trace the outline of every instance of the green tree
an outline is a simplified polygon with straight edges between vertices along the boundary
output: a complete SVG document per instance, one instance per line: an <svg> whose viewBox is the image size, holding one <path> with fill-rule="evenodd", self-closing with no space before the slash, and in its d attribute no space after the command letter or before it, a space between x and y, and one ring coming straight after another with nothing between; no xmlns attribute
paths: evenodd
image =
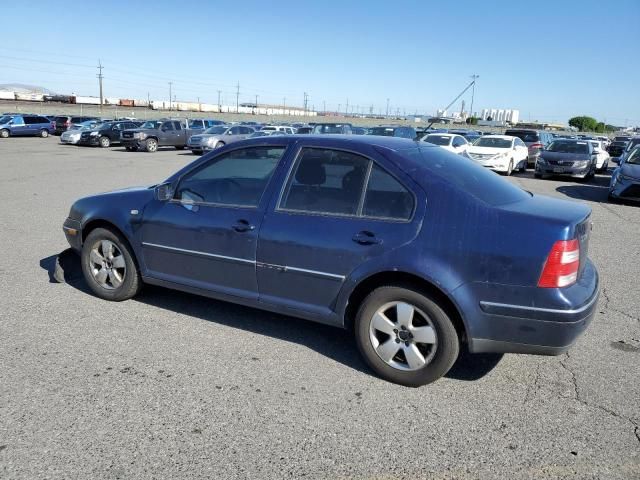
<svg viewBox="0 0 640 480"><path fill-rule="evenodd" d="M587 116L577 116L569 119L569 125L576 128L580 131L595 131L598 124L598 121L594 118Z"/></svg>

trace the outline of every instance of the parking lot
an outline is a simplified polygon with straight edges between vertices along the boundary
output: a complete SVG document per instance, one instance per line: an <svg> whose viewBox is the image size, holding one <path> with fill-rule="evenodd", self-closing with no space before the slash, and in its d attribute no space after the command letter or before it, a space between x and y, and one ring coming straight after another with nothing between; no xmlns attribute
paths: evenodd
<svg viewBox="0 0 640 480"><path fill-rule="evenodd" d="M197 157L188 152L165 149L152 153L63 145L55 138L11 138L0 142L2 230L0 353L0 478L322 478L593 478L622 479L640 478L640 207L607 203L608 174L599 174L590 183L534 179L531 170L507 179L530 191L590 204L594 224L589 253L601 274L601 294L597 317L569 353L560 357L464 355L444 379L420 389L406 388L378 379L366 368L349 334L334 328L155 287L147 287L136 299L120 303L105 302L90 294L81 277L78 262L69 251L61 228L72 201L82 196L121 187L156 183Z"/></svg>

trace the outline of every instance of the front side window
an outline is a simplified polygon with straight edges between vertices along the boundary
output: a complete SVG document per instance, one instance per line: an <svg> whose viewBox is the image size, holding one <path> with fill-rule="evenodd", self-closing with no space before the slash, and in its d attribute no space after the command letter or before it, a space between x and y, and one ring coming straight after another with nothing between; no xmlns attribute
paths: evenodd
<svg viewBox="0 0 640 480"><path fill-rule="evenodd" d="M235 126L237 127L233 127L229 130L228 134L233 135L239 135L241 132L241 127L239 127Z"/></svg>
<svg viewBox="0 0 640 480"><path fill-rule="evenodd" d="M180 182L176 191L174 198L185 203L199 203L253 207L257 207L273 172L284 153L286 147L253 147L231 151L215 158L210 162L192 172L187 173Z"/></svg>

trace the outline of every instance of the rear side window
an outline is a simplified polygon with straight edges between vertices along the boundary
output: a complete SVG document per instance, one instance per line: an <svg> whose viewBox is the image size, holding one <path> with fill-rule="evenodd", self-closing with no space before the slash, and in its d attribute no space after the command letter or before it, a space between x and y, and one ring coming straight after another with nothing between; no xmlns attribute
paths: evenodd
<svg viewBox="0 0 640 480"><path fill-rule="evenodd" d="M307 148L302 150L293 169L280 202L279 208L287 210L312 213L371 217L376 218L405 220L410 218L413 210L413 195L396 179L383 169L367 158L353 153L327 149Z"/></svg>
<svg viewBox="0 0 640 480"><path fill-rule="evenodd" d="M172 122L175 129L176 130L182 130L181 122L175 121L173 122Z"/></svg>
<svg viewBox="0 0 640 480"><path fill-rule="evenodd" d="M399 220L407 220L411 217L413 209L413 196L401 183L377 165L373 164L366 191L363 211L363 215L367 217L396 219Z"/></svg>
<svg viewBox="0 0 640 480"><path fill-rule="evenodd" d="M29 125L38 123L37 117L29 116L25 116L24 119L25 124Z"/></svg>
<svg viewBox="0 0 640 480"><path fill-rule="evenodd" d="M358 210L370 159L352 153L323 149L306 148L301 151L280 204L282 209L315 213L326 213L342 215L355 215Z"/></svg>
<svg viewBox="0 0 640 480"><path fill-rule="evenodd" d="M162 130L165 131L172 131L174 130L172 122L164 122L166 123L162 124Z"/></svg>

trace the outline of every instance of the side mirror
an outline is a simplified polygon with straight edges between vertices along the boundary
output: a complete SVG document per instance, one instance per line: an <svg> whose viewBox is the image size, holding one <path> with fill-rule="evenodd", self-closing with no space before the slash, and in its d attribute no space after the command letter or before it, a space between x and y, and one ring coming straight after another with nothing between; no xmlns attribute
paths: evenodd
<svg viewBox="0 0 640 480"><path fill-rule="evenodd" d="M170 183L167 183L159 185L155 188L155 195L157 200L162 201L170 201L173 196L173 191Z"/></svg>

